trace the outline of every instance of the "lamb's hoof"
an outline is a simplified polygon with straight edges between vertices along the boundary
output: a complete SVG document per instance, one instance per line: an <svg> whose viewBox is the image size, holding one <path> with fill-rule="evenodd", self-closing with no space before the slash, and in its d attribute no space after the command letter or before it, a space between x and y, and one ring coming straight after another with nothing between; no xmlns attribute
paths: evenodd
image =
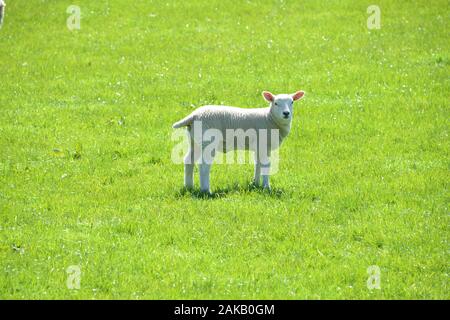
<svg viewBox="0 0 450 320"><path fill-rule="evenodd" d="M251 187L255 188L259 188L260 187L260 183L256 181L252 181L250 185Z"/></svg>

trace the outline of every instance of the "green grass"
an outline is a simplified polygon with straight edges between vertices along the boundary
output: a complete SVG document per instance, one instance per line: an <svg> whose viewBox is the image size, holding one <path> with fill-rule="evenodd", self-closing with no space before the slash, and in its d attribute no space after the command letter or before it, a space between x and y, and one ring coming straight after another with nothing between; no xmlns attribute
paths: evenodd
<svg viewBox="0 0 450 320"><path fill-rule="evenodd" d="M82 12L81 30L71 32L66 28L67 8L74 1L10 0L0 38L0 299L108 298L171 299L221 298L240 299L424 299L449 299L449 215L448 211L449 151L448 125L449 109L449 1L224 1L220 0L176 1L77 0ZM202 104L225 104L246 107L265 107L260 91L291 92L301 89L308 93L296 107L292 131L280 150L280 171L271 179L272 193L248 187L253 171L252 165L218 165L212 168L212 197L182 191L183 165L171 163L171 125ZM381 30L367 30L367 7L373 3L381 7ZM73 264L81 267L81 289L68 290L66 269ZM381 268L381 290L367 289L367 268L373 264Z"/></svg>

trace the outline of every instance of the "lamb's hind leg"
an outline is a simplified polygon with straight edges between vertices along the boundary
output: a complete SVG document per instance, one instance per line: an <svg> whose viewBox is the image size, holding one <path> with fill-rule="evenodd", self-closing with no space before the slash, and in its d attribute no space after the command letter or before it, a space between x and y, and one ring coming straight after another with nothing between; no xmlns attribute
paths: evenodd
<svg viewBox="0 0 450 320"><path fill-rule="evenodd" d="M200 188L202 192L210 193L210 170L211 166L212 165L203 163L199 165L200 177Z"/></svg>
<svg viewBox="0 0 450 320"><path fill-rule="evenodd" d="M205 156L207 155L203 154L202 155L201 163L199 164L200 178L200 188L202 192L211 193L210 190L210 171L211 167L215 154L214 150L211 155Z"/></svg>
<svg viewBox="0 0 450 320"><path fill-rule="evenodd" d="M190 189L194 188L194 179L193 177L195 162L199 159L200 155L199 147L194 143L192 139L190 141L190 146L189 150L184 159L184 164L185 168L184 173L184 184L185 188Z"/></svg>

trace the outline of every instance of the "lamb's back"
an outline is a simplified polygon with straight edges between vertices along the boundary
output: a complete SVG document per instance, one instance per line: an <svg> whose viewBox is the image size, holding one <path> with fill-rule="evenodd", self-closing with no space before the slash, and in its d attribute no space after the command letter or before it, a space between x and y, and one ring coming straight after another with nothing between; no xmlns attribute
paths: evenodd
<svg viewBox="0 0 450 320"><path fill-rule="evenodd" d="M243 128L242 129L256 128L266 120L268 111L268 108L241 108L229 106L207 105L199 108L193 112L194 121L201 121L204 128L229 129Z"/></svg>

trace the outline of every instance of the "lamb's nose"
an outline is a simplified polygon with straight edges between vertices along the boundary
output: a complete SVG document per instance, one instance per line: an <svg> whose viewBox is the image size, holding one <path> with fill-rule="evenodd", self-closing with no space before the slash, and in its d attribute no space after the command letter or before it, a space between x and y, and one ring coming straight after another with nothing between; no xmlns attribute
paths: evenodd
<svg viewBox="0 0 450 320"><path fill-rule="evenodd" d="M290 112L286 111L282 113L284 114L283 115L287 118L290 114Z"/></svg>

